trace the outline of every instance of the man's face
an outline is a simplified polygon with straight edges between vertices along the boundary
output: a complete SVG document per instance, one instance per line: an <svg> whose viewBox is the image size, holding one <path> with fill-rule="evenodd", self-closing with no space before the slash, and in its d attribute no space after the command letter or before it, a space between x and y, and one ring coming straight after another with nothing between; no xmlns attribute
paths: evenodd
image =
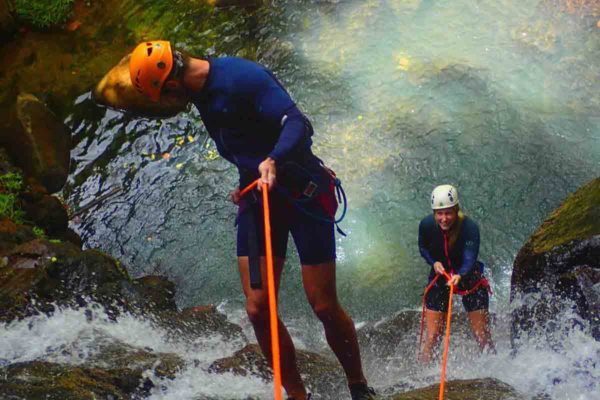
<svg viewBox="0 0 600 400"><path fill-rule="evenodd" d="M456 207L449 208L441 209L434 211L434 217L436 222L441 229L445 231L449 230L455 222L458 217L458 212Z"/></svg>

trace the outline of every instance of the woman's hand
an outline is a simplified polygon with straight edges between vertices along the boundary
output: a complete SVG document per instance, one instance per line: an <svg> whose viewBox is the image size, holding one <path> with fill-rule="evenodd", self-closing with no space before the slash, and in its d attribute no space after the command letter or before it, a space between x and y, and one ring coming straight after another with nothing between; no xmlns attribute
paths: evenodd
<svg viewBox="0 0 600 400"><path fill-rule="evenodd" d="M445 271L443 264L440 262L438 261L433 264L433 267L436 274L442 275L446 272Z"/></svg>
<svg viewBox="0 0 600 400"><path fill-rule="evenodd" d="M258 187L258 190L261 191L263 182L268 185L268 190L271 191L276 184L276 165L275 160L270 158L266 158L258 167L258 171L260 175L260 179Z"/></svg>
<svg viewBox="0 0 600 400"><path fill-rule="evenodd" d="M239 205L240 199L241 201L240 190L238 186L237 188L229 193L229 197L232 202L237 205Z"/></svg>

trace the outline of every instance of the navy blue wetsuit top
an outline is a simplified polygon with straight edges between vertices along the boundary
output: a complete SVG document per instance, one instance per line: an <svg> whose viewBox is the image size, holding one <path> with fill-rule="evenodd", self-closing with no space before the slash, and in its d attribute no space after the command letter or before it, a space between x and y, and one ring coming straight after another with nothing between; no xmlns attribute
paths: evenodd
<svg viewBox="0 0 600 400"><path fill-rule="evenodd" d="M200 112L203 121L220 154L239 168L241 178L245 170L256 174L259 163L269 156L280 163L307 152L311 148L313 129L308 120L296 106L290 96L273 74L265 67L249 60L233 57L209 58L210 68L206 83L200 94L191 99Z"/></svg>
<svg viewBox="0 0 600 400"><path fill-rule="evenodd" d="M457 240L449 250L450 259L454 273L458 273L463 277L474 270L478 265L477 261L480 242L479 228L475 222L468 217L464 217L460 229ZM433 214L422 219L419 226L419 248L421 256L432 266L437 261L441 262L447 271L451 270L444 252L444 239L442 231L436 223ZM430 280L436 275L432 268L430 275Z"/></svg>

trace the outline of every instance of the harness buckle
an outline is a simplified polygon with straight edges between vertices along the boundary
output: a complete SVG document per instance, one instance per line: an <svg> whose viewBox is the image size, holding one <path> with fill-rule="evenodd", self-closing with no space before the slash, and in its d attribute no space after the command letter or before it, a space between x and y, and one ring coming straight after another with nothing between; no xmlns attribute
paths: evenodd
<svg viewBox="0 0 600 400"><path fill-rule="evenodd" d="M309 181L302 194L307 197L310 198L314 195L315 192L318 187L318 185L312 181Z"/></svg>

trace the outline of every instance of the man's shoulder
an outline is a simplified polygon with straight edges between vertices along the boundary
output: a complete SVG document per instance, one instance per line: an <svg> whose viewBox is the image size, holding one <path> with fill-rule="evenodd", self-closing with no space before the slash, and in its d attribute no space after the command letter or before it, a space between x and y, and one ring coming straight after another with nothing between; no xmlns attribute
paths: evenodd
<svg viewBox="0 0 600 400"><path fill-rule="evenodd" d="M235 74L239 73L241 75L249 73L262 73L265 69L265 67L251 60L239 57L227 56L223 57L211 58L211 64L218 68L220 70L222 70L230 74Z"/></svg>

